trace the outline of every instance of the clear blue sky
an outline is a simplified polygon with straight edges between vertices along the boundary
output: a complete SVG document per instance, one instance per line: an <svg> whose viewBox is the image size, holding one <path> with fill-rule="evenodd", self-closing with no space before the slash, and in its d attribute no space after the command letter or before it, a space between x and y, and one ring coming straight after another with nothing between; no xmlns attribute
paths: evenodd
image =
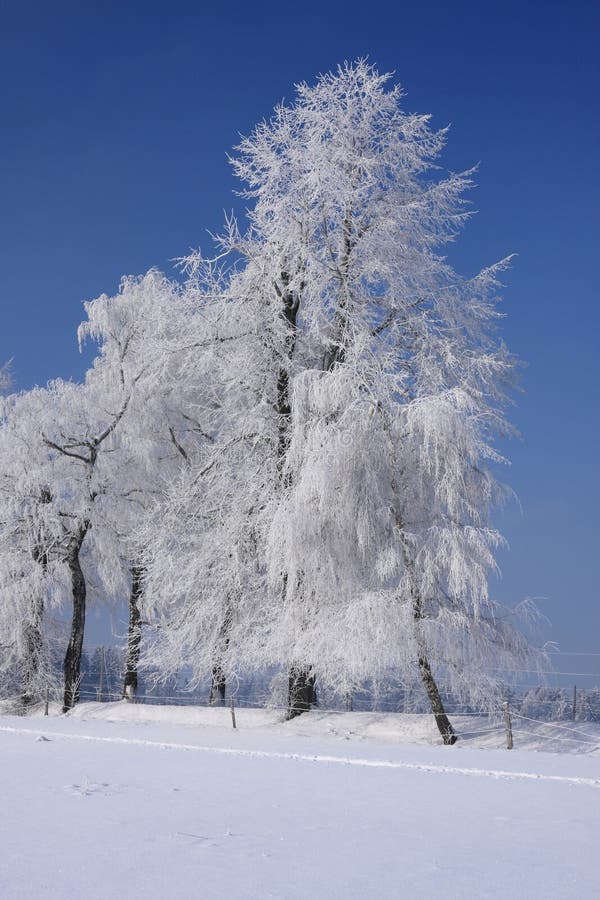
<svg viewBox="0 0 600 900"><path fill-rule="evenodd" d="M0 296L1 300L0 359L13 357L16 386L22 389L56 376L80 378L85 365L74 340L84 300L116 289L121 274L141 272L154 265L169 269L169 260L200 244L210 247L206 229L219 230L223 209L239 206L225 152L281 99L292 97L293 83L365 54L383 70L394 70L407 91L406 108L433 114L434 126L452 125L446 165L456 170L481 162L473 198L478 212L450 256L465 275L513 251L520 254L506 280L504 333L509 346L528 363L514 419L524 438L507 448L514 464L507 476L521 498L523 514L514 508L500 518L513 549L501 557L503 579L493 585L494 594L509 603L528 595L546 597L541 607L554 623L544 634L568 649L600 649L600 624L596 564L599 554L599 435L598 178L599 15L592 2L462 3L327 2L206 4L199 2L37 2L0 0Z"/></svg>

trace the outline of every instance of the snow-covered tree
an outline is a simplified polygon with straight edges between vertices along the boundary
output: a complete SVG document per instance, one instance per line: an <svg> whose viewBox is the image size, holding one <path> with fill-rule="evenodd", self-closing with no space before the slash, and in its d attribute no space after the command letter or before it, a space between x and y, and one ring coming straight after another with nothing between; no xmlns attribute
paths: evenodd
<svg viewBox="0 0 600 900"><path fill-rule="evenodd" d="M161 621L159 644L171 670L191 652L197 677L217 647L228 665L287 663L290 673L290 715L310 706L316 676L341 690L391 664L409 678L418 669L445 741L455 739L433 674L436 669L452 687L483 703L494 680L484 678L486 663L505 663L512 652L526 653L526 645L488 597L487 575L495 568L493 550L502 540L491 524L491 512L502 493L488 464L502 462L492 446L495 435L511 430L502 415L513 380L513 361L495 335L495 300L502 263L466 280L455 274L439 251L455 237L466 216L461 195L469 185L469 174L433 177L447 134L430 130L428 118L403 112L401 91L362 60L299 88L295 104L281 108L241 144L234 165L253 202L245 235L230 221L220 249L239 260L228 277L215 282L213 268L198 255L187 260L199 296L217 298L219 324L209 350L211 391L217 409L208 462L190 466L159 505L146 542L146 568Z"/></svg>
<svg viewBox="0 0 600 900"><path fill-rule="evenodd" d="M92 340L98 344L99 352L87 377L87 384L94 385L108 396L116 390L127 391L127 414L119 424L118 435L105 459L102 517L102 528L95 529L101 543L94 555L102 582L114 596L128 595L129 618L123 694L131 700L137 692L141 636L142 572L132 537L153 495L160 489L160 476L175 456L179 460L182 450L168 416L168 399L173 393L173 382L165 372L165 347L171 321L179 299L177 287L158 271L152 270L143 276L123 278L116 296L103 295L85 304L87 317L79 329L79 341ZM111 542L110 553L106 545L107 539Z"/></svg>
<svg viewBox="0 0 600 900"><path fill-rule="evenodd" d="M65 659L65 710L77 701L86 608L90 582L96 595L106 602L129 594L129 622L124 692L129 698L136 694L142 624L141 607L144 574L133 535L153 500L181 466L187 466L194 450L210 439L198 420L206 421L210 397L198 390L204 376L198 364L187 370L191 356L198 356L197 340L190 340L189 298L159 272L153 270L140 278L124 278L115 297L104 296L85 304L87 316L79 331L79 339L96 341L100 350L82 385L55 381L45 388L10 397L3 436L12 440L1 447L5 462L5 495L8 510L15 505L21 477L31 504L47 497L46 517L53 516L52 550L39 549L41 531L28 512L18 530L25 543L25 552L46 571L49 561L62 562L70 575L73 610L71 635ZM13 588L14 574L5 566L7 595ZM27 617L18 618L22 632L33 633ZM19 473L10 479L8 469L15 463ZM15 526L8 516L7 529ZM15 448L21 451L22 461L15 454ZM44 608L40 594L37 608Z"/></svg>
<svg viewBox="0 0 600 900"><path fill-rule="evenodd" d="M131 486L124 486L125 468L120 472L115 455L121 450L121 429L138 382L144 376L145 360L136 350L128 320L115 314L98 359L82 385L58 380L43 389L36 389L16 396L9 407L8 418L14 445L22 446L29 457L25 479L30 497L36 497L37 507L53 517L53 542L50 556L46 551L46 540L39 552L41 528L33 521L29 537L43 572L51 560L62 562L69 573L72 602L71 631L64 662L64 710L68 710L78 699L88 588L82 554L86 554L88 567L93 570L105 595L125 587L127 569L120 565L122 557L120 536L127 523L123 510L117 527L114 508ZM99 301L96 319L87 322L90 335L98 325Z"/></svg>
<svg viewBox="0 0 600 900"><path fill-rule="evenodd" d="M153 503L168 482L211 440L203 425L210 421L210 400L205 389L205 374L198 362L190 367L190 357L201 360L197 339L191 339L191 316L189 296L156 269L143 276L124 278L115 297L104 295L85 305L87 318L78 331L80 340L91 339L99 344L99 352L86 378L86 388L95 393L105 408L119 409L110 439L102 454L101 491L94 499L95 523L90 533L90 554L104 589L117 596L129 592L129 620L123 696L133 699L137 691L138 667L141 649L144 566L135 536Z"/></svg>
<svg viewBox="0 0 600 900"><path fill-rule="evenodd" d="M51 487L53 501L62 524L61 547L59 553L70 573L72 605L71 631L64 662L64 691L63 708L66 712L78 701L81 657L84 635L88 589L82 562L84 543L93 530L93 540L105 571L109 565L109 546L103 545L102 510L106 495L104 475L105 454L109 453L114 440L114 433L127 408L130 393L118 390L109 396L91 386L57 381L51 383L45 392L37 392L38 410L34 440L41 439L48 452L42 471Z"/></svg>
<svg viewBox="0 0 600 900"><path fill-rule="evenodd" d="M5 393L9 389L11 384L10 369L10 364L8 363L0 367L0 394Z"/></svg>
<svg viewBox="0 0 600 900"><path fill-rule="evenodd" d="M18 692L24 708L39 699L47 688L54 687L53 662L58 648L56 623L48 616L61 606L61 597L65 584L65 570L55 559L54 553L60 542L61 526L52 503L52 495L48 484L39 479L41 461L46 455L40 441L35 444L23 438L31 427L29 402L26 394L16 398L10 398L4 405L0 431L0 459L2 463L0 480L0 680L9 693Z"/></svg>
<svg viewBox="0 0 600 900"><path fill-rule="evenodd" d="M443 254L469 215L463 199L472 173L443 174L438 166L447 132L432 130L427 116L405 113L401 89L362 60L297 87L297 98L241 141L233 166L251 203L246 230L230 219L212 262L195 253L183 261L189 280L179 287L157 271L123 281L117 295L89 302L79 338L97 340L100 351L82 386L57 382L14 402L25 410L10 426L36 462L6 518L4 552L21 554L44 578L51 558L70 571L75 613L67 658L65 708L75 698L87 593L80 555L90 578L105 597L129 594L130 614L125 694L136 694L138 662L168 678L187 666L195 684L212 671L212 698L224 694L227 678L244 667L285 666L289 675L289 716L311 707L319 683L341 693L393 669L405 684L420 678L445 743L456 740L437 683L482 707L492 699L502 668L531 653L524 639L488 591L500 538L492 514L508 493L498 482L497 438L512 433L504 414L515 382L515 362L497 335L497 296L506 259L468 279L456 274ZM36 617L21 595L22 622Z"/></svg>
<svg viewBox="0 0 600 900"><path fill-rule="evenodd" d="M194 435L187 435L185 462L149 513L138 536L143 552L144 580L147 599L146 614L153 626L145 654L145 663L151 671L158 667L165 677L173 675L185 666L190 667L193 686L212 671L211 700L223 695L232 659L239 665L256 630L248 622L259 612L261 575L256 560L258 539L251 520L266 476L259 460L275 460L272 450L263 451L272 436L264 426L268 413L260 410L265 370L258 361L264 338L254 319L253 305L240 278L224 279L211 265L199 265L184 290L190 304L179 338L174 338L171 346L180 366L176 385L186 384L186 399L194 415L182 410L186 421L194 421Z"/></svg>
<svg viewBox="0 0 600 900"><path fill-rule="evenodd" d="M319 78L314 86L300 84L295 104L282 108L240 145L235 167L255 201L246 240L252 267L263 266L263 291L282 302L282 319L291 310L285 408L278 407L284 475L266 549L271 589L267 647L297 670L313 671L342 688L347 680L367 676L386 659L406 669L417 665L445 741L454 739L434 677L434 668L482 701L485 662L511 648L524 653L525 643L500 618L488 595L487 574L495 568L493 550L502 541L490 522L491 509L502 493L488 464L502 461L493 448L494 437L509 430L502 413L513 378L514 362L494 334L499 265L466 280L455 274L439 251L455 236L466 216L461 195L469 185L469 173L434 178L447 133L431 131L427 116L406 114L401 107L402 92L363 60Z"/></svg>

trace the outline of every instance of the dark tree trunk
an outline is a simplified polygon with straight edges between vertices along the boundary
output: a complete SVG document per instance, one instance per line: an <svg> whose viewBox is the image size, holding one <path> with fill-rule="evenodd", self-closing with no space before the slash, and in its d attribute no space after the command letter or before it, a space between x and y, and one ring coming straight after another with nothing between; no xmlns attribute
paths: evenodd
<svg viewBox="0 0 600 900"><path fill-rule="evenodd" d="M430 703L435 720L443 740L444 744L451 745L456 742L457 736L448 718L436 683L433 677L428 659L423 655L419 655L419 668L421 675Z"/></svg>
<svg viewBox="0 0 600 900"><path fill-rule="evenodd" d="M24 640L26 657L23 668L23 683L22 704L25 709L38 699L40 688L39 679L43 650L43 641L42 626L45 602L45 596L41 593L32 600L31 613L31 621L26 624L24 631ZM40 567L44 576L47 572L49 557L44 527L42 523L37 530L36 540L32 550L32 558ZM52 495L48 487L43 487L40 492L39 501L40 507L48 505L52 499Z"/></svg>
<svg viewBox="0 0 600 900"><path fill-rule="evenodd" d="M317 704L316 682L315 675L311 667L303 666L291 666L289 671L288 688L288 704L287 719L290 720L301 714Z"/></svg>
<svg viewBox="0 0 600 900"><path fill-rule="evenodd" d="M278 372L277 385L278 443L278 453L277 457L278 469L284 487L289 487L291 483L291 472L284 475L287 452L289 448L291 411L289 391L289 364L295 348L297 321L300 298L289 289L290 279L288 272L281 272L282 289L275 287L282 302L282 314L287 326L285 353L285 359ZM290 666L288 677L289 686L287 719L291 719L310 709L316 701L315 681L311 666ZM284 594L287 580L287 576L284 572L282 589Z"/></svg>
<svg viewBox="0 0 600 900"><path fill-rule="evenodd" d="M69 549L67 561L71 577L73 604L73 612L70 637L64 661L64 689L63 712L69 711L79 700L80 678L80 669L85 625L86 603L86 584L79 557L82 544L88 527L84 526L79 532Z"/></svg>
<svg viewBox="0 0 600 900"><path fill-rule="evenodd" d="M422 623L424 618L421 597L416 585L414 574L414 568L405 534L405 526L400 511L400 492L394 476L391 481L392 490L397 499L398 507L391 509L393 514L400 539L404 564L411 576L413 583L411 591L414 631L418 649L418 662L420 674L428 697L435 720L443 740L444 744L452 745L456 742L457 736L446 714L440 694L430 666ZM386 427L384 417L384 427L388 436L392 457L395 461L394 447L389 431Z"/></svg>
<svg viewBox="0 0 600 900"><path fill-rule="evenodd" d="M217 699L224 701L226 696L226 678L225 673L221 665L217 663L213 667L211 673L211 688L209 698L210 705L216 703Z"/></svg>
<svg viewBox="0 0 600 900"><path fill-rule="evenodd" d="M421 676L431 707L436 723L445 745L452 745L457 741L457 736L447 716L439 690L433 675L426 651L424 641L421 633L422 607L420 599L416 598L413 603L413 615L415 623L419 648L419 654L418 663Z"/></svg>
<svg viewBox="0 0 600 900"><path fill-rule="evenodd" d="M325 351L323 359L323 371L330 372L339 364L344 363L349 336L348 308L349 290L348 285L350 269L351 256L355 242L352 235L352 216L351 209L347 209L343 219L342 229L343 241L338 266L338 271L340 279L340 291L337 307L333 319L332 337Z"/></svg>
<svg viewBox="0 0 600 900"><path fill-rule="evenodd" d="M282 315L287 327L285 342L285 358L278 371L277 386L278 443L277 459L279 472L283 474L289 443L289 438L291 411L289 392L289 364L294 351L296 338L297 317L299 306L299 296L295 296L289 289L290 279L288 273L282 272L281 277L283 290L277 287L277 291L282 303Z"/></svg>
<svg viewBox="0 0 600 900"><path fill-rule="evenodd" d="M216 644L214 660L211 672L211 687L209 697L209 703L214 704L217 700L224 701L226 694L226 673L223 663L223 659L229 645L229 633L232 622L232 613L230 605L231 598L229 596L225 605L225 613Z"/></svg>
<svg viewBox="0 0 600 900"><path fill-rule="evenodd" d="M33 600L32 615L32 620L25 626L24 633L25 652L26 656L23 667L23 681L22 704L25 709L37 701L40 687L38 680L40 671L43 648L42 625L44 606L44 599L42 595Z"/></svg>
<svg viewBox="0 0 600 900"><path fill-rule="evenodd" d="M123 698L135 702L138 690L138 672L141 644L141 620L140 603L142 595L142 571L140 567L133 566L131 572L132 579L129 603L129 613L128 636L125 673L123 691Z"/></svg>

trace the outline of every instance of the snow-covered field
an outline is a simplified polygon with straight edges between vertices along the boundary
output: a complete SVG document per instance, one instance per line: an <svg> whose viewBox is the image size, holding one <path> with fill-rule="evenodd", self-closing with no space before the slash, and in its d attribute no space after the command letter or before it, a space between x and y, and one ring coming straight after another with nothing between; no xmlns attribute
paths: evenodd
<svg viewBox="0 0 600 900"><path fill-rule="evenodd" d="M227 709L179 708L121 704L82 704L69 716L0 717L1 780L0 893L2 900L124 898L194 898L227 900L387 898L599 898L600 871L596 857L600 832L600 727L588 725L552 727L518 722L513 752L503 751L500 729L490 730L486 719L454 719L463 738L454 748L439 746L429 717L371 713L312 713L283 724L275 711L238 710L235 732ZM519 748L535 746L579 752L536 752Z"/></svg>

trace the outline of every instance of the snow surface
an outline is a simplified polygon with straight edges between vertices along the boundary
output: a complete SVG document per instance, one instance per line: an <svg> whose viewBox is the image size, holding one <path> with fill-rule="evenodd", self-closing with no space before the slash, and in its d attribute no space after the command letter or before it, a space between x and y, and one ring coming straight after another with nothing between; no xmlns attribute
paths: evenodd
<svg viewBox="0 0 600 900"><path fill-rule="evenodd" d="M515 731L515 751L475 747L475 741L500 748L500 729L467 736L490 725L485 719L455 719L463 740L453 748L439 746L429 717L372 713L311 713L285 724L277 711L238 709L235 732L228 710L119 704L81 704L69 716L0 717L2 819L0 823L0 896L3 900L93 898L238 898L244 900L335 898L595 898L600 896L600 878L596 858L600 820L600 727L591 725L551 727L528 722ZM531 752L517 748L547 733L560 734L545 743L574 753Z"/></svg>

